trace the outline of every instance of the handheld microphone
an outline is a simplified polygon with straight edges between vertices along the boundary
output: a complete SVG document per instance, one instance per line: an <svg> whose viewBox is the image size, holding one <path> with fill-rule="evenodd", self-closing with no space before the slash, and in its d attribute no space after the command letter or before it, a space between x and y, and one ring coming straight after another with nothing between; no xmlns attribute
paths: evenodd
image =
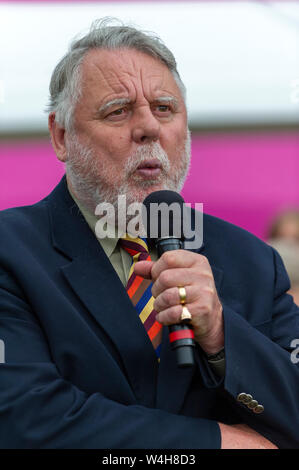
<svg viewBox="0 0 299 470"><path fill-rule="evenodd" d="M143 220L147 235L148 243L155 246L159 257L160 257L167 251L175 250L184 248L183 239L184 241L183 228L183 213L184 199L177 193L173 191L162 190L153 192L146 197L143 203ZM180 367L186 367L194 365L194 353L193 349L195 346L193 329L190 320L183 320L182 322L169 326L169 338L172 349L176 352L177 365Z"/></svg>

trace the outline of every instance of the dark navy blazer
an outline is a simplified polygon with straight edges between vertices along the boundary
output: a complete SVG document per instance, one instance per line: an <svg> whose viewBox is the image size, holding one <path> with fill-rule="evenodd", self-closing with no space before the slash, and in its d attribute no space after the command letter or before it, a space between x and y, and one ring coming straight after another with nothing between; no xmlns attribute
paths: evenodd
<svg viewBox="0 0 299 470"><path fill-rule="evenodd" d="M225 378L217 378L198 345L195 352L196 365L183 370L177 367L174 353L169 346L168 329L164 328L161 361L159 366L152 345L118 276L67 190L65 177L47 198L32 206L10 209L0 213L0 338L5 344L5 362L0 365L0 448L220 448L221 442L218 420L225 423L246 423L282 448L298 447L299 411L299 367L291 359L291 341L299 337L299 313L290 296L285 293L289 288L289 281L279 256L274 250L244 230L208 215L204 215L204 245L199 251L208 258L213 270L217 289L224 307L226 369ZM240 393L250 394L265 410L258 414L237 398Z"/></svg>

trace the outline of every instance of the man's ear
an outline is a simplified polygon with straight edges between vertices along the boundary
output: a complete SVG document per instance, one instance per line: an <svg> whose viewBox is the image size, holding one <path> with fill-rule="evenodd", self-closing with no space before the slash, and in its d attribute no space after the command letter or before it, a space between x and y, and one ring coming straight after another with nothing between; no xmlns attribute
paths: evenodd
<svg viewBox="0 0 299 470"><path fill-rule="evenodd" d="M51 137L52 144L55 152L57 156L60 161L65 162L66 160L65 134L65 129L58 124L55 119L55 112L51 112L49 115L48 120L48 126Z"/></svg>

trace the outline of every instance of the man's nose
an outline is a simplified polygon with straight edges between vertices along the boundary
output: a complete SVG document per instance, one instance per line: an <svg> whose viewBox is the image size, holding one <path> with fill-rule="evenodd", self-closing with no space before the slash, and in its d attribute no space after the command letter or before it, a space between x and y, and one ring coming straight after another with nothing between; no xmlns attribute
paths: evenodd
<svg viewBox="0 0 299 470"><path fill-rule="evenodd" d="M158 141L160 134L160 124L158 120L154 116L150 107L142 107L136 111L136 115L134 117L132 132L132 136L133 140L137 143L148 143L152 141Z"/></svg>

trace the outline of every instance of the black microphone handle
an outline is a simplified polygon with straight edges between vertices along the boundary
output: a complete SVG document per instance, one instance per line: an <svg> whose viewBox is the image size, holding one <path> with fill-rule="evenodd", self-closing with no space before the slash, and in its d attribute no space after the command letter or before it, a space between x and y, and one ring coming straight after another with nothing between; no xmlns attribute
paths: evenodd
<svg viewBox="0 0 299 470"><path fill-rule="evenodd" d="M170 325L169 328L169 338L172 349L176 351L177 366L182 367L188 367L194 365L194 353L193 349L195 346L193 329L191 325L189 324L190 320L185 320L178 324ZM183 249L183 243L181 239L168 237L166 238L159 238L155 241L158 257L161 257L165 252L179 249Z"/></svg>

